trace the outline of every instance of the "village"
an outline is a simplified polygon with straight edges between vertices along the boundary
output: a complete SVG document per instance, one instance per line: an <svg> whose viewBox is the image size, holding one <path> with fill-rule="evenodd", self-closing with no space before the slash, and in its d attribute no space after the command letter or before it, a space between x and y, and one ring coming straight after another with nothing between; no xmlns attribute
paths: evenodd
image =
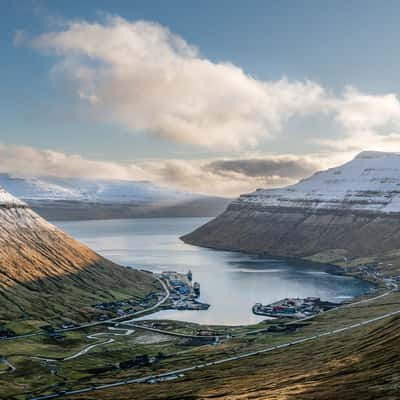
<svg viewBox="0 0 400 400"><path fill-rule="evenodd" d="M105 321L112 317L122 317L131 315L131 314L145 309L155 304L160 301L163 297L165 293L161 292L152 292L147 295L144 299L137 298L133 298L121 301L115 301L104 303L97 304L93 305L94 309L98 310L98 313L96 317L98 321ZM66 328L66 326L62 326L61 328Z"/></svg>
<svg viewBox="0 0 400 400"><path fill-rule="evenodd" d="M270 304L268 305L264 305L260 303L255 304L252 309L253 313L257 315L272 317L299 318L303 318L310 317L319 313L339 306L339 304L326 301L321 301L320 297L309 297L305 298L286 298Z"/></svg>
<svg viewBox="0 0 400 400"><path fill-rule="evenodd" d="M206 310L211 306L208 304L202 303L197 300L200 295L200 284L196 282L192 282L192 272L189 270L187 274L180 273L173 271L165 271L157 276L164 281L168 287L170 292L170 301L169 308L180 310Z"/></svg>

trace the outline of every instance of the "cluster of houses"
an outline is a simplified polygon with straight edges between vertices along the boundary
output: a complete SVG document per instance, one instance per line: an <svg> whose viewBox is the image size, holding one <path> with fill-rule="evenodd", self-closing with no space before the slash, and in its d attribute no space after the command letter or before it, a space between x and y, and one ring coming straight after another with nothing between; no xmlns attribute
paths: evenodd
<svg viewBox="0 0 400 400"><path fill-rule="evenodd" d="M210 308L209 304L199 302L197 299L200 294L200 284L196 282L192 283L192 274L190 270L187 274L180 273L173 271L164 271L160 276L168 286L170 291L170 297L172 304L172 308L180 310L204 310Z"/></svg>
<svg viewBox="0 0 400 400"><path fill-rule="evenodd" d="M278 317L301 318L308 317L337 306L337 304L329 302L323 301L318 297L309 297L305 298L286 298L268 305L264 305L260 303L256 303L253 307L253 314L273 317Z"/></svg>
<svg viewBox="0 0 400 400"><path fill-rule="evenodd" d="M373 281L383 282L388 289L393 290L399 290L400 282L400 276L385 276L379 271L377 269L378 265L381 268L386 265L380 261L378 264L373 263L364 265L357 266L357 270L363 274L366 277ZM389 263L390 264L386 264L389 269L394 265Z"/></svg>
<svg viewBox="0 0 400 400"><path fill-rule="evenodd" d="M130 314L157 303L159 299L163 297L163 293L158 293L150 292L144 299L140 301L134 298L126 300L101 303L93 305L94 308L100 311L105 311L99 315L97 319L101 322L110 318L110 315L114 315L122 317Z"/></svg>
<svg viewBox="0 0 400 400"><path fill-rule="evenodd" d="M130 300L119 301L107 302L93 305L93 307L100 311L105 311L98 316L98 321L106 320L110 318L110 314L120 316L122 316L136 311L136 307L132 307L137 305L137 301L133 299L128 299Z"/></svg>

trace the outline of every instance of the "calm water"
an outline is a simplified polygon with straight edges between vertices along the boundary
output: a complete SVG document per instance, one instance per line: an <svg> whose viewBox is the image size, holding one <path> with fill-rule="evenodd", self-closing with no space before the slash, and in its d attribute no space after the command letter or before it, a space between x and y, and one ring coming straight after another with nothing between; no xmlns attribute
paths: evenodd
<svg viewBox="0 0 400 400"><path fill-rule="evenodd" d="M232 252L209 250L185 244L179 240L179 236L192 230L208 220L204 218L163 218L159 219L146 219L62 222L55 223L60 227L104 256L120 264L153 271L174 270L186 273L190 267L193 273L193 279L201 284L201 296L200 300L212 304L208 311L163 311L152 315L152 318L163 319L167 318L207 324L223 324L236 325L253 323L263 319L251 314L251 307L255 302L269 303L285 297L298 297L317 296L323 299L338 302L357 296L372 289L368 283L352 278L329 273L329 268L318 266L308 263L280 260Z"/></svg>

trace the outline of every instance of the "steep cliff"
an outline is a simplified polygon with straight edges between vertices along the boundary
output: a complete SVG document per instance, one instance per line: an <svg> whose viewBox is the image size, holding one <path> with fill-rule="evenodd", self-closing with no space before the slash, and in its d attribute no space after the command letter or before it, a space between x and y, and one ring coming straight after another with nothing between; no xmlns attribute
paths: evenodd
<svg viewBox="0 0 400 400"><path fill-rule="evenodd" d="M230 204L225 212L210 222L191 233L182 237L185 242L212 248L260 253L266 253L277 256L298 257L313 257L329 253L334 257L365 257L397 249L400 245L400 153L363 152L349 162L339 167L320 172L294 185L279 189L259 189L255 192L241 196Z"/></svg>

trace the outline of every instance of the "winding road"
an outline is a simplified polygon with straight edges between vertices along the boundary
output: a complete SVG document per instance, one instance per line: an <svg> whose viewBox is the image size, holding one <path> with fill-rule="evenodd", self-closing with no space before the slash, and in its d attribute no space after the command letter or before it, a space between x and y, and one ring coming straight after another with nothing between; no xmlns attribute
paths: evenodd
<svg viewBox="0 0 400 400"><path fill-rule="evenodd" d="M136 317L154 310L167 301L170 295L169 289L163 280L155 276L162 286L165 292L165 296L159 301L154 305L150 307L140 311L135 312L119 317L115 317L107 320L101 321L92 322L83 324L69 328L63 329L58 329L54 331L57 333L73 331L96 326L102 325L106 323L113 322L117 322L129 318ZM4 337L0 338L0 340L15 340L27 338L36 336L44 335L48 333L42 332L36 332L27 334L9 337Z"/></svg>
<svg viewBox="0 0 400 400"><path fill-rule="evenodd" d="M68 395L69 396L100 390L123 386L127 385L159 381L169 377L172 378L188 372L200 369L207 369L214 366L251 357L284 349L310 341L317 340L322 337L333 336L358 328L364 328L371 324L400 314L400 309L392 312L386 313L374 318L369 319L314 335L298 339L274 346L250 352L245 353L235 356L223 358L218 360L201 364L197 364L190 367L183 368L170 371L164 373L126 380L103 385L86 387L81 389L64 391L62 392L31 398L31 400L43 400L57 398ZM387 296L391 291L372 298L348 304L347 306L369 302Z"/></svg>

